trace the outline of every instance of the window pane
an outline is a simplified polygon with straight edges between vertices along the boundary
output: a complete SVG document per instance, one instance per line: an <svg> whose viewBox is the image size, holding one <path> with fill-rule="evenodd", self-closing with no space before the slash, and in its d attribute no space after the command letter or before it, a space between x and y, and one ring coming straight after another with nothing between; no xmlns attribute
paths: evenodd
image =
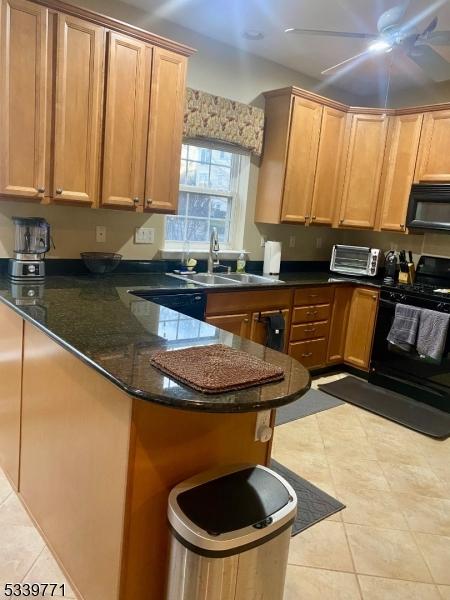
<svg viewBox="0 0 450 600"><path fill-rule="evenodd" d="M185 219L182 217L170 216L166 216L166 239L172 241L183 241L185 238Z"/></svg>
<svg viewBox="0 0 450 600"><path fill-rule="evenodd" d="M196 187L209 187L209 170L210 168L208 164L205 164L193 162L188 162L186 184Z"/></svg>
<svg viewBox="0 0 450 600"><path fill-rule="evenodd" d="M187 200L188 194L185 192L180 192L179 195L178 214L181 215L186 215L187 209Z"/></svg>
<svg viewBox="0 0 450 600"><path fill-rule="evenodd" d="M232 162L232 157L233 157L232 153L219 150L212 150L211 157L211 163L218 165L230 166L231 168Z"/></svg>
<svg viewBox="0 0 450 600"><path fill-rule="evenodd" d="M189 216L209 218L209 213L210 197L206 195L194 194L189 194L188 211Z"/></svg>
<svg viewBox="0 0 450 600"><path fill-rule="evenodd" d="M182 185L186 184L186 172L187 164L185 160L181 160L180 167L180 184L182 184Z"/></svg>
<svg viewBox="0 0 450 600"><path fill-rule="evenodd" d="M211 188L219 190L230 190L231 182L231 168L226 167L211 165L210 178L210 184Z"/></svg>
<svg viewBox="0 0 450 600"><path fill-rule="evenodd" d="M182 159L186 159L188 154L188 145L184 144L182 146L182 150L181 155Z"/></svg>
<svg viewBox="0 0 450 600"><path fill-rule="evenodd" d="M192 241L207 242L209 238L208 235L208 220L201 219L189 218L187 221L187 231L186 240Z"/></svg>
<svg viewBox="0 0 450 600"><path fill-rule="evenodd" d="M230 217L231 207L231 199L224 197L211 196L211 218L226 219Z"/></svg>
<svg viewBox="0 0 450 600"><path fill-rule="evenodd" d="M218 234L219 242L228 242L229 238L229 230L228 223L227 221L211 220L210 223L210 233L212 229L211 228L216 227Z"/></svg>
<svg viewBox="0 0 450 600"><path fill-rule="evenodd" d="M209 164L211 157L211 149L203 148L195 146L189 146L188 152L188 156L189 160L197 161Z"/></svg>

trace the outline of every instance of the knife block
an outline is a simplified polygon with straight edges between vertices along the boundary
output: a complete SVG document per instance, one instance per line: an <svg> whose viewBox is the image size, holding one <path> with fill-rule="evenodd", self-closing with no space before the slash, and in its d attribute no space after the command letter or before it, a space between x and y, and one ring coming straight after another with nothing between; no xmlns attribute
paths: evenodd
<svg viewBox="0 0 450 600"><path fill-rule="evenodd" d="M415 278L415 267L413 263L408 263L408 272L404 272L400 271L399 273L398 282L401 284L414 284Z"/></svg>

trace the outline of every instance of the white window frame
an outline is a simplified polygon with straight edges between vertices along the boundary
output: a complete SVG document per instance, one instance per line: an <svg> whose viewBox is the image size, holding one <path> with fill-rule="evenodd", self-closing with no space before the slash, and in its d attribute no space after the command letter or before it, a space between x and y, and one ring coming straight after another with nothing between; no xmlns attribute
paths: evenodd
<svg viewBox="0 0 450 600"><path fill-rule="evenodd" d="M232 145L207 141L184 139L183 144L216 150L230 152L236 155L237 159L233 161L231 175L232 187L231 191L217 190L210 188L185 185L180 184L178 192L184 192L231 198L232 207L230 223L230 233L228 242L219 242L220 250L234 253L243 250L243 243L250 168L250 155ZM166 223L166 216L164 222L164 246L162 250L166 252L183 253L185 241L170 241L165 239ZM190 242L189 246L190 252L200 253L209 251L209 240L205 242Z"/></svg>

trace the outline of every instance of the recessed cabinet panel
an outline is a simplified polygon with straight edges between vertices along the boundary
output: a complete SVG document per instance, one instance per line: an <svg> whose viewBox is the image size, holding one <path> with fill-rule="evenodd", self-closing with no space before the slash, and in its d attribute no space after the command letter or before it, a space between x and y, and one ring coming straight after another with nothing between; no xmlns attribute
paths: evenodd
<svg viewBox="0 0 450 600"><path fill-rule="evenodd" d="M391 121L391 130L386 151L384 170L384 184L380 198L382 202L382 208L380 226L381 230L399 231L403 233L406 229L406 216L411 188L413 181L417 158L423 118L423 114L412 114L393 117Z"/></svg>
<svg viewBox="0 0 450 600"><path fill-rule="evenodd" d="M299 97L295 97L292 106L292 115L287 158L281 222L289 222L304 223L309 220L314 186L315 173L317 161L323 106L319 104Z"/></svg>
<svg viewBox="0 0 450 600"><path fill-rule="evenodd" d="M345 362L361 369L368 370L372 347L375 323L378 305L379 294L375 289L363 288L357 288L353 290L349 315L345 349Z"/></svg>
<svg viewBox="0 0 450 600"><path fill-rule="evenodd" d="M377 205L386 140L387 128L387 117L383 115L361 114L353 114L349 148L345 176L343 198L340 214L339 225L344 226L366 228L373 228L375 224Z"/></svg>
<svg viewBox="0 0 450 600"><path fill-rule="evenodd" d="M349 118L346 113L329 107L324 107L316 172L311 212L311 224L331 225L342 194L342 189L344 169L343 170L347 150L346 137L346 128Z"/></svg>
<svg viewBox="0 0 450 600"><path fill-rule="evenodd" d="M12 197L34 198L42 201L45 191L46 96L47 92L47 59L48 13L46 8L25 0L0 0L0 189L0 193Z"/></svg>
<svg viewBox="0 0 450 600"><path fill-rule="evenodd" d="M55 149L53 197L57 200L82 202L93 204L97 201L99 169L99 149L101 126L101 111L105 34L105 29L76 18L61 14L58 15L57 40Z"/></svg>
<svg viewBox="0 0 450 600"><path fill-rule="evenodd" d="M170 212L176 212L178 205L180 165L181 156L182 130L184 112L186 68L186 59L176 54L156 47L153 51L153 58L152 79L150 101L150 115L147 158L145 201L145 208L151 211Z"/></svg>
<svg viewBox="0 0 450 600"><path fill-rule="evenodd" d="M108 33L108 64L106 90L105 134L104 141L102 205L107 206L134 208L138 205L142 206L145 188L144 181L149 103L149 87L151 71L151 49L144 43L132 38L115 33Z"/></svg>
<svg viewBox="0 0 450 600"><path fill-rule="evenodd" d="M206 322L213 326L224 330L238 336L248 338L250 335L250 323L251 317L250 313L240 313L236 314L213 316L206 317Z"/></svg>
<svg viewBox="0 0 450 600"><path fill-rule="evenodd" d="M450 110L442 110L424 114L423 129L419 150L419 155L415 179L416 182L424 181L425 182L450 182Z"/></svg>

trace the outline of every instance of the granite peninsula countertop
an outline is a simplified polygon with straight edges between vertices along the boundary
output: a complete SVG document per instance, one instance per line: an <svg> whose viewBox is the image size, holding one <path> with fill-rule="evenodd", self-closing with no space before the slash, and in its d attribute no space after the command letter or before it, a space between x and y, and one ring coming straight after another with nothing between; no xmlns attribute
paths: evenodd
<svg viewBox="0 0 450 600"><path fill-rule="evenodd" d="M287 404L302 396L310 388L309 372L295 360L283 354L130 294L130 290L146 290L161 293L183 293L203 290L208 292L289 287L338 283L363 283L360 279L333 277L328 273L305 273L284 273L280 278L284 283L275 283L271 286L227 286L223 288L203 288L188 282L161 274L123 274L104 276L57 276L47 277L44 285L39 287L33 300L6 277L0 277L0 299L26 320L34 324L62 346L99 372L131 396L175 408L213 412L245 412L269 409ZM221 343L249 353L283 368L286 376L282 381L224 394L202 394L168 377L150 365L148 356L156 350L181 348ZM381 285L377 282L364 280L364 285Z"/></svg>

